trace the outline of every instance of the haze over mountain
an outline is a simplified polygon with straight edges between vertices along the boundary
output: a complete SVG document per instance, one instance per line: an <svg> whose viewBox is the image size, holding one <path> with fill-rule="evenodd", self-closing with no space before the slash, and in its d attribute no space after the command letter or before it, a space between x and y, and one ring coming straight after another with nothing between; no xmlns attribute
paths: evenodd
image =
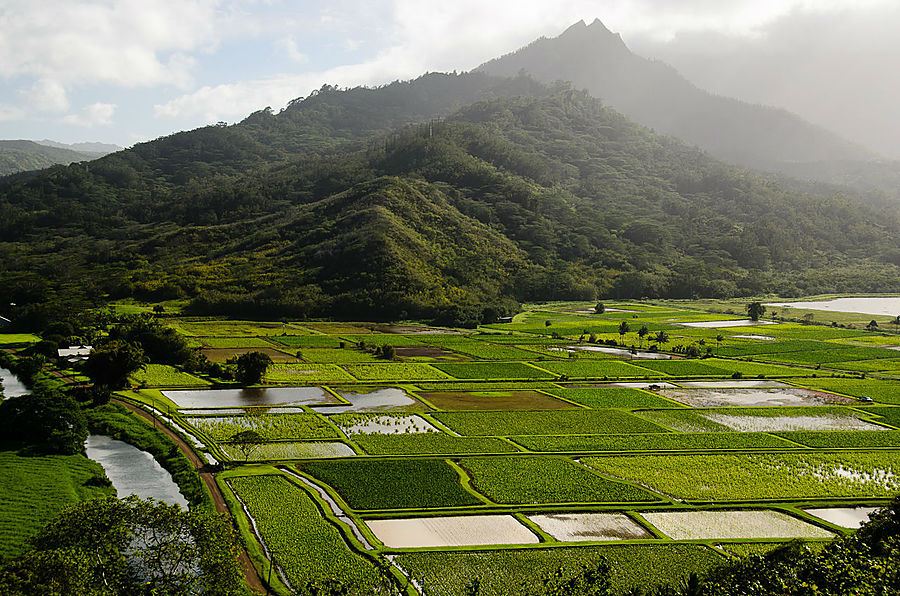
<svg viewBox="0 0 900 596"><path fill-rule="evenodd" d="M19 172L42 169L58 164L68 165L74 162L91 160L96 159L117 149L97 151L87 150L99 148L95 144L87 143L69 146L60 143L54 144L45 140L39 143L26 140L0 140L0 175L6 175ZM104 145L105 148L117 146Z"/></svg>
<svg viewBox="0 0 900 596"><path fill-rule="evenodd" d="M610 32L598 19L589 26L580 21L555 38L542 38L515 52L483 64L478 70L498 76L513 76L521 70L544 82L559 80L570 81L576 88L585 88L593 95L637 122L697 145L717 157L743 166L766 170L782 171L793 164L814 162L867 161L878 157L873 153L782 109L753 105L734 99L713 95L693 85L671 67L661 62L648 60L632 53L617 34Z"/></svg>
<svg viewBox="0 0 900 596"><path fill-rule="evenodd" d="M432 316L449 323L474 322L511 308L516 300L659 296L733 296L775 291L788 295L837 291L900 291L900 222L894 213L880 213L857 204L794 192L720 162L675 139L655 134L564 84L545 87L524 76L504 80L476 73L461 75L434 74L377 89L337 90L328 86L277 114L263 109L234 126L212 126L142 144L92 162L89 168L77 164L0 182L0 300L21 305L97 301L111 297L192 298L194 311L254 315L370 317Z"/></svg>

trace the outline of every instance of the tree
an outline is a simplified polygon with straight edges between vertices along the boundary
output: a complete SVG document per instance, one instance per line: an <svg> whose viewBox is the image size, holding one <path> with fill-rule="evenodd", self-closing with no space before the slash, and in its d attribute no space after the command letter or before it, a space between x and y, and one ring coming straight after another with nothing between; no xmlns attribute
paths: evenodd
<svg viewBox="0 0 900 596"><path fill-rule="evenodd" d="M76 400L44 379L36 382L30 395L6 399L0 402L0 434L6 441L19 441L25 443L31 449L45 453L74 454L82 452L88 433L86 420Z"/></svg>
<svg viewBox="0 0 900 596"><path fill-rule="evenodd" d="M667 332L661 330L654 336L653 340L661 345L666 343L670 340Z"/></svg>
<svg viewBox="0 0 900 596"><path fill-rule="evenodd" d="M619 325L618 327L618 331L619 335L624 337L624 336L630 329L628 322L623 320Z"/></svg>
<svg viewBox="0 0 900 596"><path fill-rule="evenodd" d="M259 445L265 442L262 436L255 430L244 430L233 435L230 439L230 443L236 447L243 456L244 461L248 461L254 449Z"/></svg>
<svg viewBox="0 0 900 596"><path fill-rule="evenodd" d="M396 350L394 346L389 344L384 344L386 345L381 346L381 358L388 360L393 360L396 356Z"/></svg>
<svg viewBox="0 0 900 596"><path fill-rule="evenodd" d="M109 390L117 390L126 386L128 376L143 368L146 362L145 354L138 346L125 341L111 341L92 350L84 366L84 372L96 386L103 387Z"/></svg>
<svg viewBox="0 0 900 596"><path fill-rule="evenodd" d="M878 324L876 320L872 320L867 324L866 328L871 331L877 330L878 328Z"/></svg>
<svg viewBox="0 0 900 596"><path fill-rule="evenodd" d="M259 383L262 379L268 369L273 363L271 357L264 353L256 351L251 351L235 358L229 359L227 363L236 365L235 378L244 385L250 385Z"/></svg>
<svg viewBox="0 0 900 596"><path fill-rule="evenodd" d="M121 500L112 497L84 501L66 509L30 540L33 550L5 565L0 573L0 593L11 596L75 594L97 596L116 596L121 594L186 596L190 594L214 594L224 596L243 594L241 573L237 557L239 551L233 530L225 518L199 509L184 511L179 506L141 500L133 496Z"/></svg>
<svg viewBox="0 0 900 596"><path fill-rule="evenodd" d="M594 310L596 314L603 314L605 311L605 307L604 303L600 302L599 302L595 305Z"/></svg>
<svg viewBox="0 0 900 596"><path fill-rule="evenodd" d="M756 321L765 313L766 309L762 303L758 301L754 301L747 305L747 311L748 315L751 320Z"/></svg>
<svg viewBox="0 0 900 596"><path fill-rule="evenodd" d="M720 342L724 340L724 336L721 334L717 334L715 340L716 338L717 348L717 353L718 351Z"/></svg>
<svg viewBox="0 0 900 596"><path fill-rule="evenodd" d="M646 325L642 325L638 331L637 333L638 333L640 344L642 347L643 338L649 334L649 329Z"/></svg>

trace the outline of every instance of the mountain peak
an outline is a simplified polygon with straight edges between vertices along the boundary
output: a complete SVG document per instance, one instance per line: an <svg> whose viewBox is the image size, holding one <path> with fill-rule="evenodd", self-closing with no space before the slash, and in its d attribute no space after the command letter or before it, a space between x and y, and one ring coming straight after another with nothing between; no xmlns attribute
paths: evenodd
<svg viewBox="0 0 900 596"><path fill-rule="evenodd" d="M574 24L564 31L557 39L575 44L583 44L588 43L597 48L605 48L608 50L612 48L628 51L620 35L609 30L599 18L595 18L589 26L582 20Z"/></svg>

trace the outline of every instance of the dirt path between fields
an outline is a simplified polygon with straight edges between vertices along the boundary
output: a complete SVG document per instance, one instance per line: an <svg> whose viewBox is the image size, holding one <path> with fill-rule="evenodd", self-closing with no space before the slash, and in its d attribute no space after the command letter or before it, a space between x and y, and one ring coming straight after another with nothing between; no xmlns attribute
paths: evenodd
<svg viewBox="0 0 900 596"><path fill-rule="evenodd" d="M209 491L217 511L231 517L222 493L215 480L215 474L204 470L206 462L200 459L190 446L176 434L163 425L157 425L158 429L168 436L179 448L192 463ZM267 594L268 592L261 578L257 572L245 550L242 548L239 557L240 564L247 584L253 591L259 594ZM153 416L144 410L124 401L113 398L111 401L123 406L149 421L154 422Z"/></svg>

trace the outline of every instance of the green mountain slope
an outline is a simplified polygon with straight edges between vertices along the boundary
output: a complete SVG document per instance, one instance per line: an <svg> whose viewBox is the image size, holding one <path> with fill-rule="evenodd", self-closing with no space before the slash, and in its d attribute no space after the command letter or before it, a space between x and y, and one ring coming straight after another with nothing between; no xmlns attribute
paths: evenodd
<svg viewBox="0 0 900 596"><path fill-rule="evenodd" d="M58 164L68 165L74 162L91 160L98 158L102 154L76 151L68 149L48 146L24 140L0 140L0 176L27 171L43 169Z"/></svg>
<svg viewBox="0 0 900 596"><path fill-rule="evenodd" d="M390 130L394 123L435 109L436 101L415 99L420 111L399 107L378 117L377 105L398 105L399 87L381 90L324 91L277 114L260 113L233 127L209 127L148 143L81 166L58 167L24 179L0 181L0 300L19 304L97 300L104 297L193 298L194 311L273 316L395 317L401 314L471 321L507 310L514 300L593 298L599 296L733 296L773 290L789 295L808 292L900 290L896 252L900 231L897 217L839 200L792 193L770 181L713 160L699 150L639 126L580 91L541 87L523 78L501 84L535 91L529 95L501 96L467 105L445 118ZM407 93L431 82L478 79L432 76L404 86ZM484 77L476 94L493 96L497 81ZM365 94L365 117L354 118L353 102Z"/></svg>
<svg viewBox="0 0 900 596"><path fill-rule="evenodd" d="M610 32L598 19L588 26L582 20L555 39L542 38L515 52L483 64L478 70L498 76L513 76L524 70L542 82L569 81L578 88L583 88L635 121L699 146L718 158L749 167L780 171L781 164L844 160L867 160L875 157L870 152L785 110L750 104L709 93L694 86L668 65L640 57L630 52L619 36Z"/></svg>

